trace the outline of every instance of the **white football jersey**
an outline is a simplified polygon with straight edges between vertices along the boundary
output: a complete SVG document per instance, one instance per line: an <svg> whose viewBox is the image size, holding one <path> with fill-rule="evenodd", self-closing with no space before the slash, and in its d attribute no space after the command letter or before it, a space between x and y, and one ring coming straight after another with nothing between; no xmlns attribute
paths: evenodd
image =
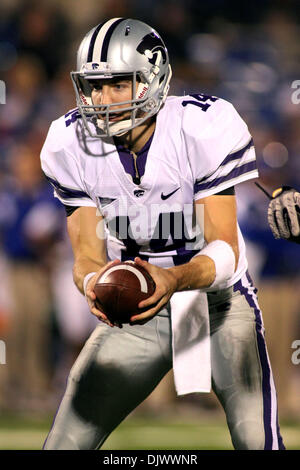
<svg viewBox="0 0 300 470"><path fill-rule="evenodd" d="M63 204L71 206L90 206L98 208L105 221L108 259L130 260L137 256L161 267L169 267L185 263L198 254L205 243L202 232L195 224L193 213L195 201L220 192L237 184L258 176L253 141L245 123L231 104L222 99L201 94L180 97L168 97L163 107L158 113L156 126L147 157L144 173L139 184L135 184L131 175L126 173L113 138L91 138L84 127L77 109L72 110L52 123L41 153L42 170L54 187L54 193ZM238 227L240 256L237 269L233 276L222 288L230 286L239 280L247 269L247 263L243 238Z"/></svg>

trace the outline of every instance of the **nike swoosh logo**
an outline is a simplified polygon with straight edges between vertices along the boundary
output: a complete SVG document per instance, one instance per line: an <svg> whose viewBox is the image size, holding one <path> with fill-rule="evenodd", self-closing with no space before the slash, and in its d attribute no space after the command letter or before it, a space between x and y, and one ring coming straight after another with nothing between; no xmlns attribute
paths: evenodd
<svg viewBox="0 0 300 470"><path fill-rule="evenodd" d="M181 188L179 187L170 193L166 195L165 196L162 192L161 195L161 199L164 200L168 199L170 197Z"/></svg>

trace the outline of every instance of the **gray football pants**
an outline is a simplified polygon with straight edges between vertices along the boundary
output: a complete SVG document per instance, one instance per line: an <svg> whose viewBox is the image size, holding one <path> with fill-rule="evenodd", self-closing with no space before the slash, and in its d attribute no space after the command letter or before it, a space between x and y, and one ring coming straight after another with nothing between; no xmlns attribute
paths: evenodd
<svg viewBox="0 0 300 470"><path fill-rule="evenodd" d="M98 449L110 434L130 412L138 406L152 391L172 366L171 333L171 324L168 310L164 309L145 325L125 325L121 329L100 323L89 338L70 372L66 390L50 432L43 449ZM264 338L264 330L254 288L247 274L234 287L208 295L210 316L212 373L213 389L224 409L234 449L284 449L278 426L277 405L276 393Z"/></svg>

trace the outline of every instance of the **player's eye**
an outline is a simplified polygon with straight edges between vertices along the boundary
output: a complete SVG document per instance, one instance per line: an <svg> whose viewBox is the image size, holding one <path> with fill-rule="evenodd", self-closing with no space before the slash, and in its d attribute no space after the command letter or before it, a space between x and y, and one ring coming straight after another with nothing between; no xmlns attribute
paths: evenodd
<svg viewBox="0 0 300 470"><path fill-rule="evenodd" d="M129 81L122 80L122 81L114 83L113 86L115 89L120 90L124 90L130 87L131 86L131 82Z"/></svg>
<svg viewBox="0 0 300 470"><path fill-rule="evenodd" d="M115 85L114 83L114 88L117 90L122 90L126 89L126 84L122 83L116 83Z"/></svg>
<svg viewBox="0 0 300 470"><path fill-rule="evenodd" d="M99 83L95 82L90 82L91 87L94 92L94 90L97 91L101 91L102 87L103 86Z"/></svg>

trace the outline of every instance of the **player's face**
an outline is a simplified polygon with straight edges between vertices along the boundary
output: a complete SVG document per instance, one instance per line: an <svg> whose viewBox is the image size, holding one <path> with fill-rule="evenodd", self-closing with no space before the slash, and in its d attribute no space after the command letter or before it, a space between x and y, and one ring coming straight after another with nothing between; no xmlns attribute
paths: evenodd
<svg viewBox="0 0 300 470"><path fill-rule="evenodd" d="M95 105L105 105L127 101L132 100L132 80L124 78L113 78L115 79L103 80L98 80L94 82L91 82L92 87L92 91L91 95L92 101ZM110 111L111 109L109 121L115 121L124 120L130 116L130 112L126 111L122 112L122 108L128 108L128 104L123 104L125 105L111 106ZM98 115L100 119L105 119L105 116Z"/></svg>

